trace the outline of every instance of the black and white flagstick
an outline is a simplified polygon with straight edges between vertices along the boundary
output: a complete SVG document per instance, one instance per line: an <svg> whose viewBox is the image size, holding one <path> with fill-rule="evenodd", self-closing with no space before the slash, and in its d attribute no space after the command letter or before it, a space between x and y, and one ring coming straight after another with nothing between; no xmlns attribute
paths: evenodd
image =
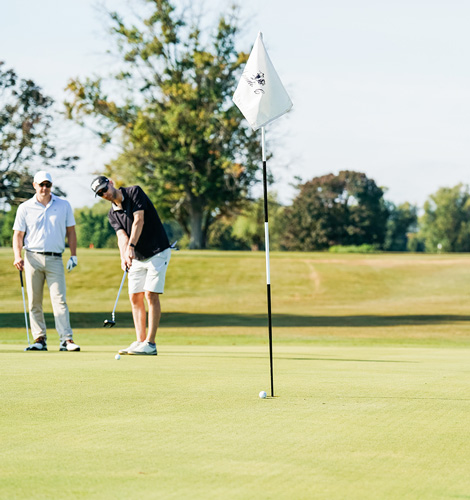
<svg viewBox="0 0 470 500"><path fill-rule="evenodd" d="M271 299L270 267L269 246L269 234L268 211L267 173L265 142L265 128L261 127L262 139L262 151L263 173L264 204L265 224L265 244L266 266L267 294L268 319L269 339L270 364L271 386L271 397L274 397L273 365L272 333Z"/></svg>

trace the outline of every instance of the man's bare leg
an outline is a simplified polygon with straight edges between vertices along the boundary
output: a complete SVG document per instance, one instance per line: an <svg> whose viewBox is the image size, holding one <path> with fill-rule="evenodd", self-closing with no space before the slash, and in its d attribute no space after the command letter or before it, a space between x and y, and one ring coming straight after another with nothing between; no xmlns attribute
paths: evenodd
<svg viewBox="0 0 470 500"><path fill-rule="evenodd" d="M132 308L132 312L136 333L137 340L142 342L146 340L146 313L144 301L144 291L139 293L134 293L129 295L130 300Z"/></svg>
<svg viewBox="0 0 470 500"><path fill-rule="evenodd" d="M151 343L155 343L156 335L160 320L161 316L161 307L159 297L160 294L152 292L146 291L145 296L148 304L149 312L149 317L148 324L149 322L148 332L146 340Z"/></svg>

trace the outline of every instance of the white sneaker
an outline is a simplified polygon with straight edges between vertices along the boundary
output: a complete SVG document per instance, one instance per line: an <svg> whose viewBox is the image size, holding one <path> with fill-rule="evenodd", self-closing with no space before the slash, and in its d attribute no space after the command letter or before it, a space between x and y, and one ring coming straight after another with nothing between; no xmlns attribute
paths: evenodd
<svg viewBox="0 0 470 500"><path fill-rule="evenodd" d="M134 349L130 351L128 351L128 354L133 355L157 355L157 351L156 344L150 345L150 343L146 341L142 342L139 346Z"/></svg>
<svg viewBox="0 0 470 500"><path fill-rule="evenodd" d="M66 339L66 340L60 343L60 351L79 352L81 347L74 343L74 341L70 339Z"/></svg>
<svg viewBox="0 0 470 500"><path fill-rule="evenodd" d="M35 351L47 351L47 345L46 340L42 337L37 338L39 339L35 339L34 343L26 348L25 351L30 351L28 350Z"/></svg>
<svg viewBox="0 0 470 500"><path fill-rule="evenodd" d="M140 341L135 341L131 343L130 346L125 349L122 349L118 351L119 354L124 355L129 354L129 351L133 350L142 344L142 342Z"/></svg>

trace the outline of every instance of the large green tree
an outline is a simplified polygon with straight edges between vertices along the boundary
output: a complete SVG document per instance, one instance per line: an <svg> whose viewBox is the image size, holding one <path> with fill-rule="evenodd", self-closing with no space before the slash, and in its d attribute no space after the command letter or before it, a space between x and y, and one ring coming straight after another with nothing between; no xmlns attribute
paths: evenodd
<svg viewBox="0 0 470 500"><path fill-rule="evenodd" d="M208 16L196 15L189 9L177 8L171 0L146 0L146 15L127 22L117 12L110 12L111 33L120 63L120 70L111 74L108 81L102 78L76 79L68 83L69 98L65 104L70 118L85 126L92 126L104 143L117 140L123 152L107 165L106 173L119 183L140 183L165 217L174 217L189 236L191 248L205 248L208 227L218 218L226 216L243 202L255 182L260 150L258 137L248 127L239 111L232 105L231 98L240 75L240 69L247 59L247 54L236 50L238 28L235 9L220 17L215 27L207 29L200 23Z"/></svg>
<svg viewBox="0 0 470 500"><path fill-rule="evenodd" d="M410 231L414 233L416 232L418 219L417 215L418 211L417 207L406 202L397 206L389 201L387 207L389 214L386 227L386 234L384 244L384 250L391 251L404 251L408 250L409 236Z"/></svg>
<svg viewBox="0 0 470 500"><path fill-rule="evenodd" d="M74 168L73 163L78 157L71 156L58 159L56 147L51 136L51 128L53 120L53 114L51 110L54 101L42 92L41 88L31 80L20 79L13 69L4 69L4 63L0 61L0 199L1 209L6 210L8 206L17 205L34 194L32 183L33 178L30 172L33 167L40 168Z"/></svg>
<svg viewBox="0 0 470 500"><path fill-rule="evenodd" d="M470 193L468 185L459 184L451 188L444 187L439 189L435 194L431 195L424 205L424 213L420 219L420 230L419 235L425 242L426 251L431 252L441 251L448 252L470 252Z"/></svg>
<svg viewBox="0 0 470 500"><path fill-rule="evenodd" d="M383 190L377 186L374 180L370 179L363 173L352 171L341 171L338 175L330 174L312 179L299 187L299 193L293 202L292 206L286 209L285 230L282 241L282 246L289 250L301 250L305 251L326 249L334 245L354 245L371 244L381 247L384 242L388 213L383 197Z"/></svg>

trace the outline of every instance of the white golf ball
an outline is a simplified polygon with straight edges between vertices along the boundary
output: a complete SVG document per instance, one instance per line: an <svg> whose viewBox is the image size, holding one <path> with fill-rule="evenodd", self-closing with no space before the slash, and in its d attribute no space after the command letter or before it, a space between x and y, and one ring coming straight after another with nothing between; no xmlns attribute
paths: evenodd
<svg viewBox="0 0 470 500"><path fill-rule="evenodd" d="M121 358L120 354L116 354L115 357L116 360L119 360Z"/></svg>
<svg viewBox="0 0 470 500"><path fill-rule="evenodd" d="M263 399L267 397L267 393L265 391L261 391L259 394L259 397Z"/></svg>

